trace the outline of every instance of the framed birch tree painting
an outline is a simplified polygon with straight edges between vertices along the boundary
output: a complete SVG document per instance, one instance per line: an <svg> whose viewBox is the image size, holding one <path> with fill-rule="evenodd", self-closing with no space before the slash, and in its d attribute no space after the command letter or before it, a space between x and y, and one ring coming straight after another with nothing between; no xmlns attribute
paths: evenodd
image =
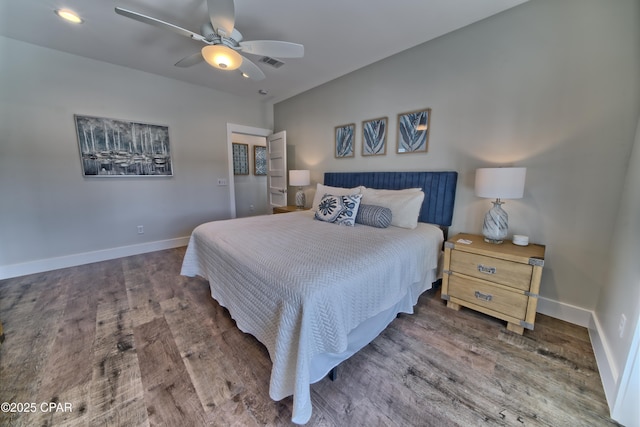
<svg viewBox="0 0 640 427"><path fill-rule="evenodd" d="M364 156L385 155L386 153L387 116L382 118L374 119L363 122L362 139L362 155Z"/></svg>
<svg viewBox="0 0 640 427"><path fill-rule="evenodd" d="M428 145L430 126L431 108L427 109L404 113L398 115L397 134L397 153L424 153L428 151Z"/></svg>
<svg viewBox="0 0 640 427"><path fill-rule="evenodd" d="M334 153L336 158L354 157L354 147L355 127L355 123L344 125L335 127L335 149Z"/></svg>
<svg viewBox="0 0 640 427"><path fill-rule="evenodd" d="M107 118L79 115L74 115L83 176L88 177L128 177L169 176L173 175L172 161L168 126L159 125Z"/></svg>

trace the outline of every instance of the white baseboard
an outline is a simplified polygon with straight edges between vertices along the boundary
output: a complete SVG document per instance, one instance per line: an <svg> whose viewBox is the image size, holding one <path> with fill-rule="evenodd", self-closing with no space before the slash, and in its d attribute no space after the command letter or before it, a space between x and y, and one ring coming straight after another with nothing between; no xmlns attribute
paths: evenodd
<svg viewBox="0 0 640 427"><path fill-rule="evenodd" d="M538 298L537 312L555 318L574 324L588 328L590 327L593 315L592 311L579 307L571 305L548 299L543 297Z"/></svg>
<svg viewBox="0 0 640 427"><path fill-rule="evenodd" d="M616 397L619 374L613 358L603 330L594 312L589 310L552 300L540 297L538 301L537 312L587 328L589 332L590 339L609 408L613 408L613 403Z"/></svg>
<svg viewBox="0 0 640 427"><path fill-rule="evenodd" d="M612 408L616 398L619 376L619 372L617 368L605 335L601 325L597 317L594 312L591 323L588 328L590 338L606 397L609 408Z"/></svg>
<svg viewBox="0 0 640 427"><path fill-rule="evenodd" d="M101 250L82 253L59 257L38 260L22 263L3 266L0 266L0 280L10 278L75 266L150 252L184 246L188 245L189 237L178 238L165 240Z"/></svg>

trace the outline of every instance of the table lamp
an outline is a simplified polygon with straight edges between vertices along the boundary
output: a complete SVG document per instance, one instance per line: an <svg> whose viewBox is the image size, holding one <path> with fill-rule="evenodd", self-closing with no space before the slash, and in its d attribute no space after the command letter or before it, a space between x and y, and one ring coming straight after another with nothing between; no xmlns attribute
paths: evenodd
<svg viewBox="0 0 640 427"><path fill-rule="evenodd" d="M289 170L289 185L294 186L298 186L298 190L295 197L297 209L304 209L306 202L305 194L302 187L310 184L310 170Z"/></svg>
<svg viewBox="0 0 640 427"><path fill-rule="evenodd" d="M475 185L475 192L476 196L486 198L495 198L494 205L487 213L484 219L482 232L486 242L498 244L502 243L507 236L508 228L508 214L500 207L504 202L500 199L517 199L523 197L524 187L526 172L526 168L504 167L506 168L480 168L476 170Z"/></svg>

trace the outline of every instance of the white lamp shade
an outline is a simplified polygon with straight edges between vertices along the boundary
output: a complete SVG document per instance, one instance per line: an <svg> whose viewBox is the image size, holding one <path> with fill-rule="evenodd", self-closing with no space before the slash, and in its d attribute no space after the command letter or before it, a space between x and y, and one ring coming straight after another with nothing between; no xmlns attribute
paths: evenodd
<svg viewBox="0 0 640 427"><path fill-rule="evenodd" d="M234 70L240 67L243 61L242 56L232 49L223 45L208 45L202 48L201 53L207 63L216 68L227 70Z"/></svg>
<svg viewBox="0 0 640 427"><path fill-rule="evenodd" d="M475 192L476 196L485 198L508 199L517 199L523 197L526 172L526 168L480 168L476 170L475 187Z"/></svg>
<svg viewBox="0 0 640 427"><path fill-rule="evenodd" d="M310 184L310 170L289 170L289 185L294 186L306 186Z"/></svg>

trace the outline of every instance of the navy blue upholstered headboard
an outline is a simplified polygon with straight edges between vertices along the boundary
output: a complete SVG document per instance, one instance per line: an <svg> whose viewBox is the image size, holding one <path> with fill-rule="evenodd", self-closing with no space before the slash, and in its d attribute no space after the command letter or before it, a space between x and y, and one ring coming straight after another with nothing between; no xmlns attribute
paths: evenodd
<svg viewBox="0 0 640 427"><path fill-rule="evenodd" d="M342 173L328 172L324 174L324 184L336 187L348 187L363 186L378 189L390 189L395 190L399 189L420 187L424 191L425 196L419 217L419 221L435 224L445 227L451 226L452 221L458 172L451 171L441 172L346 172Z"/></svg>

